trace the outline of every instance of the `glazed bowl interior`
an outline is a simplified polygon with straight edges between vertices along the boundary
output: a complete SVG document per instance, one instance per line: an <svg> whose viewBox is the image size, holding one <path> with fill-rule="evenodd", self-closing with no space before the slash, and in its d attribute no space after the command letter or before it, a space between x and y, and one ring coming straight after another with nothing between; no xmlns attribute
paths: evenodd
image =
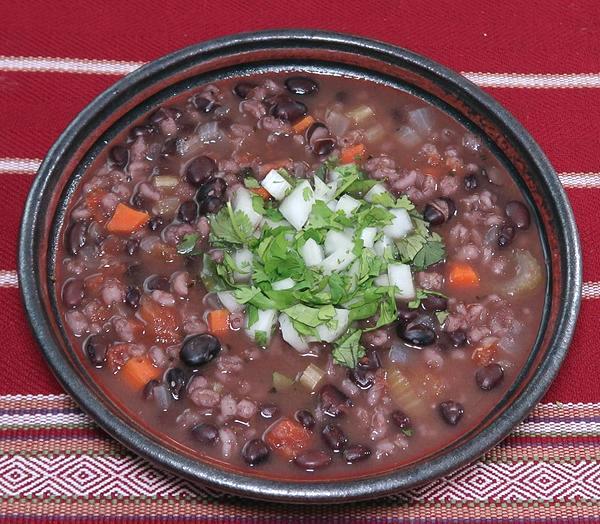
<svg viewBox="0 0 600 524"><path fill-rule="evenodd" d="M22 294L31 325L49 363L62 385L107 432L137 453L165 469L214 489L262 499L293 502L336 502L369 498L388 494L429 481L475 459L507 435L544 394L564 358L574 327L580 299L581 261L577 233L569 203L551 166L531 137L502 107L464 78L428 60L401 49L376 42L336 34L304 31L277 31L234 36L191 47L158 60L129 75L91 103L64 132L44 160L30 194L22 223L19 266ZM200 461L174 442L166 440L155 431L128 417L123 406L99 388L68 340L58 312L54 283L55 261L65 209L83 174L106 144L133 121L171 97L212 81L261 73L282 71L304 71L366 79L407 91L438 106L485 139L489 147L503 161L535 211L544 249L548 280L543 318L536 342L519 376L492 413L479 426L437 453L403 468L352 480L336 481L274 481L264 476L244 474L226 465Z"/></svg>

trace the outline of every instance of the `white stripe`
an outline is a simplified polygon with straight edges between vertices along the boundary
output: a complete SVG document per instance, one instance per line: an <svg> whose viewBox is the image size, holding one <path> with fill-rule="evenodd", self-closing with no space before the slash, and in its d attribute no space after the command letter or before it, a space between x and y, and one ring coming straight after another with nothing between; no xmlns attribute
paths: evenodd
<svg viewBox="0 0 600 524"><path fill-rule="evenodd" d="M557 174L564 187L571 188L600 188L600 172L566 172ZM41 159L13 158L0 158L0 173L35 174L41 162Z"/></svg>
<svg viewBox="0 0 600 524"><path fill-rule="evenodd" d="M79 59L66 59L47 57L22 57L0 56L0 70L18 72L45 72L93 74L124 75L138 68L144 64L143 62L132 62L113 60Z"/></svg>
<svg viewBox="0 0 600 524"><path fill-rule="evenodd" d="M83 74L99 74L124 75L142 66L145 62L91 59L13 56L0 56L0 70L24 72L65 72ZM539 74L472 72L463 72L461 73L475 83L483 87L510 88L561 88L600 88L600 73Z"/></svg>
<svg viewBox="0 0 600 524"><path fill-rule="evenodd" d="M590 299L596 299L600 298L600 282L596 281L597 282L584 282L582 288L582 297Z"/></svg>
<svg viewBox="0 0 600 524"><path fill-rule="evenodd" d="M13 270L0 270L0 288L13 288L18 287L18 279L17 272Z"/></svg>
<svg viewBox="0 0 600 524"><path fill-rule="evenodd" d="M463 72L462 74L481 87L504 88L527 88L550 89L585 88L600 88L600 73L547 74L494 73L478 72Z"/></svg>
<svg viewBox="0 0 600 524"><path fill-rule="evenodd" d="M51 413L17 414L0 415L0 428L16 428L25 426L40 425L47 427L55 427L69 424L78 425L89 425L93 423L88 416L82 412L76 413L63 413L55 414Z"/></svg>

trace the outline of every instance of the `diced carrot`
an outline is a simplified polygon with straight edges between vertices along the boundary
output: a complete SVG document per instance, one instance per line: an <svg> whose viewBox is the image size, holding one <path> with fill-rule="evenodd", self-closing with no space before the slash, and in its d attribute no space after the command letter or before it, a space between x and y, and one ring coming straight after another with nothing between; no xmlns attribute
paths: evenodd
<svg viewBox="0 0 600 524"><path fill-rule="evenodd" d="M140 318L146 323L146 329L149 334L155 338L158 343L167 344L173 344L179 342L181 338L179 317L177 311L173 308L162 306L153 300L143 296L139 313Z"/></svg>
<svg viewBox="0 0 600 524"><path fill-rule="evenodd" d="M96 188L85 195L86 206L91 213L95 221L102 223L108 218L108 214L102 205L102 200L107 193L104 189Z"/></svg>
<svg viewBox="0 0 600 524"><path fill-rule="evenodd" d="M448 276L450 284L455 287L464 288L475 287L479 285L480 279L477 273L472 266L467 263L458 262L451 265Z"/></svg>
<svg viewBox="0 0 600 524"><path fill-rule="evenodd" d="M340 164L346 164L354 162L358 159L362 159L365 153L366 149L363 144L357 144L344 149L343 148L340 159Z"/></svg>
<svg viewBox="0 0 600 524"><path fill-rule="evenodd" d="M156 379L160 376L161 370L155 367L147 357L135 357L129 359L122 367L118 375L131 387L138 390L143 388L151 379Z"/></svg>
<svg viewBox="0 0 600 524"><path fill-rule="evenodd" d="M481 366L488 366L493 360L497 350L497 347L494 343L489 345L479 347L473 350L471 357L472 360Z"/></svg>
<svg viewBox="0 0 600 524"><path fill-rule="evenodd" d="M297 134L301 134L313 124L315 120L312 116L308 115L297 122L292 126L292 130Z"/></svg>
<svg viewBox="0 0 600 524"><path fill-rule="evenodd" d="M226 331L229 329L229 311L226 309L221 309L217 310L211 310L208 314L208 328L211 333L216 333Z"/></svg>
<svg viewBox="0 0 600 524"><path fill-rule="evenodd" d="M116 208L114 213L107 225L107 230L112 233L129 234L144 226L150 219L149 214L143 211L136 210L122 203L119 203Z"/></svg>
<svg viewBox="0 0 600 524"><path fill-rule="evenodd" d="M288 418L281 419L268 429L264 437L265 443L274 451L279 453L288 459L292 459L303 449L309 445L311 436L309 432L299 423Z"/></svg>
<svg viewBox="0 0 600 524"><path fill-rule="evenodd" d="M271 196L269 192L265 189L265 188L262 187L258 188L252 188L250 191L264 199L265 201L270 200Z"/></svg>

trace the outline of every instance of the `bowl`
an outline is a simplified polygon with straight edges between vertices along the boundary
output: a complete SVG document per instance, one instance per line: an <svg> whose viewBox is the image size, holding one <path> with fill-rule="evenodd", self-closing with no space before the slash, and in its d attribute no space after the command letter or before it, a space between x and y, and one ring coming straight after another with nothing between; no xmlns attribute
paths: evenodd
<svg viewBox="0 0 600 524"><path fill-rule="evenodd" d="M123 78L89 104L64 131L45 157L28 197L21 228L18 269L22 295L29 321L46 359L60 383L99 426L131 450L163 469L214 490L270 501L302 503L347 502L391 494L433 480L471 462L502 440L531 410L550 385L565 356L575 327L581 293L581 254L575 222L568 200L554 171L542 151L520 124L496 101L465 78L428 59L401 48L352 36L318 31L294 30L262 32L234 35L192 46L154 61ZM444 449L418 462L387 473L349 481L275 481L248 475L193 459L140 423L127 418L123 411L100 390L71 347L57 311L57 298L54 289L54 267L60 227L68 201L89 164L107 142L134 119L171 96L205 82L252 73L297 70L351 75L401 87L437 104L486 137L504 158L536 213L549 275L542 326L526 363L512 387L481 424Z"/></svg>

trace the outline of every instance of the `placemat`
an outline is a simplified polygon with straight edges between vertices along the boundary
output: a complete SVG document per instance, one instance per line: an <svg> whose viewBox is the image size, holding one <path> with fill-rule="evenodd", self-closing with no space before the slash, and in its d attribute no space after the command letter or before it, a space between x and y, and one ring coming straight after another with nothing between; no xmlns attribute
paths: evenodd
<svg viewBox="0 0 600 524"><path fill-rule="evenodd" d="M600 520L600 390L597 325L600 314L600 273L598 207L600 196L600 4L594 0L574 2L376 2L241 2L158 2L153 0L120 2L11 2L0 0L0 222L2 229L0 251L0 522L306 522L595 522ZM367 503L306 507L274 505L210 494L152 468L101 432L62 391L47 368L30 333L20 303L15 259L19 221L28 189L43 155L65 126L89 101L126 73L163 54L200 41L235 32L284 27L330 29L379 39L420 52L466 75L503 103L532 132L555 166L572 202L580 231L584 255L584 297L575 340L557 380L536 410L508 439L477 462L441 480L397 496Z"/></svg>

